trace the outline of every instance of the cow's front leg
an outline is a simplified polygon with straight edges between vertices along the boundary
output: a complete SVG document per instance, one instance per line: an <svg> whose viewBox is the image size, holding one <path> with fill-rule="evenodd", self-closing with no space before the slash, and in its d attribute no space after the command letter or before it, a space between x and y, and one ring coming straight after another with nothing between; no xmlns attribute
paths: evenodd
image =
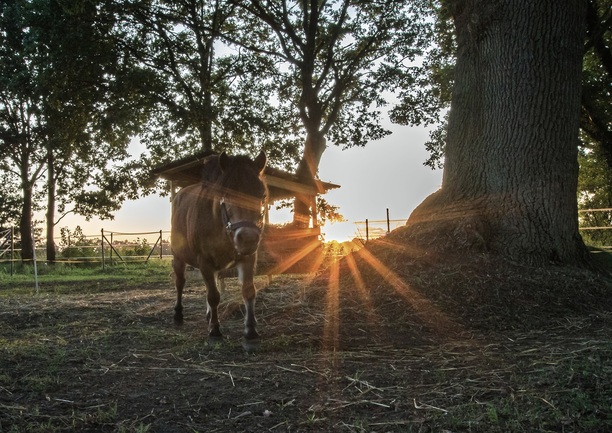
<svg viewBox="0 0 612 433"><path fill-rule="evenodd" d="M252 256L244 257L237 265L239 280L242 286L242 295L246 311L244 335L247 342L256 342L259 338L256 328L256 321L254 309L255 305L256 289L254 283L254 271L256 259L256 255L254 253Z"/></svg>

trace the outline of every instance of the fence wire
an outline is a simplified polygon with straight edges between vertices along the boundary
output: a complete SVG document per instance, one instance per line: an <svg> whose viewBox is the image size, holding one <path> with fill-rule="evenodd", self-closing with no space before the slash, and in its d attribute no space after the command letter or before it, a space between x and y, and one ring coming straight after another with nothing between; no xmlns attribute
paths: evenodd
<svg viewBox="0 0 612 433"><path fill-rule="evenodd" d="M128 262L145 262L153 258L163 258L171 255L168 231L134 232L106 232L102 230L100 235L83 235L58 237L54 238L56 245L56 259L52 262L59 263L94 263L111 264L115 261ZM10 239L12 230L8 229L8 239L5 231L0 232L0 263L27 262L32 262L32 260L21 260L20 238ZM35 253L38 261L48 261L46 247L43 240L38 239L35 243ZM147 239L146 235L154 235L155 239Z"/></svg>
<svg viewBox="0 0 612 433"><path fill-rule="evenodd" d="M57 255L55 262L62 263L93 263L112 264L116 262L145 262L152 258L162 258L171 257L170 242L170 232L161 230L157 231L129 232L109 231L102 230L99 235L81 235L71 238L70 234L66 237L56 237ZM386 219L357 221L353 222L353 232L346 234L346 240L356 239L365 242L382 237L406 223L407 218L400 219ZM13 236L13 229L0 229L0 263L7 263L22 262L18 236ZM612 208L579 210L579 223L584 223L588 214L609 213L612 220ZM600 224L578 228L585 233L612 230L612 222L608 225ZM36 243L36 255L39 261L47 261L46 252L43 241L39 239ZM148 235L154 235L156 239L147 239Z"/></svg>

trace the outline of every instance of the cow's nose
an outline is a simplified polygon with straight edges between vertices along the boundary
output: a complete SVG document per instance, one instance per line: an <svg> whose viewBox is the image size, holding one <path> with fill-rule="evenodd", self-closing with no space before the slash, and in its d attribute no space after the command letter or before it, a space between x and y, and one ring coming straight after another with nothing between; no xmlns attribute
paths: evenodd
<svg viewBox="0 0 612 433"><path fill-rule="evenodd" d="M260 235L258 230L250 228L240 228L235 235L235 242L237 250L242 254L251 254L255 252L259 243Z"/></svg>

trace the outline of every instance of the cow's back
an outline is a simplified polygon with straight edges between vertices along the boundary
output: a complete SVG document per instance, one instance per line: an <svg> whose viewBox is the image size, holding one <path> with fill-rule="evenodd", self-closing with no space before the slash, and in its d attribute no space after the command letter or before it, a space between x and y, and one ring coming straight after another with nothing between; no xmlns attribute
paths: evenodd
<svg viewBox="0 0 612 433"><path fill-rule="evenodd" d="M193 266L198 266L198 257L206 253L213 236L212 200L207 197L207 189L204 184L200 183L185 187L178 192L173 201L172 207L171 232L171 246L174 256Z"/></svg>

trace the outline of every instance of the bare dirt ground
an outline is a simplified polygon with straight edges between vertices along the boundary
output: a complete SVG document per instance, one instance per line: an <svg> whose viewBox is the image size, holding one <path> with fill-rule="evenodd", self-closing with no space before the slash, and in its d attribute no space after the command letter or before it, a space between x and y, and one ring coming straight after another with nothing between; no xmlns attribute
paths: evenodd
<svg viewBox="0 0 612 433"><path fill-rule="evenodd" d="M391 237L347 258L317 276L281 276L270 282L259 276L257 311L262 342L257 353L246 353L241 348L242 303L236 281L230 280L220 308L224 343L209 345L206 339L205 293L199 282L189 282L185 302L185 324L177 329L172 322L174 295L170 279L136 286L120 282L80 283L57 290L45 286L41 295L20 292L0 299L0 432L309 432L608 432L612 423L612 280L584 270L553 267L533 269L487 259L451 260L415 255L393 243Z"/></svg>

